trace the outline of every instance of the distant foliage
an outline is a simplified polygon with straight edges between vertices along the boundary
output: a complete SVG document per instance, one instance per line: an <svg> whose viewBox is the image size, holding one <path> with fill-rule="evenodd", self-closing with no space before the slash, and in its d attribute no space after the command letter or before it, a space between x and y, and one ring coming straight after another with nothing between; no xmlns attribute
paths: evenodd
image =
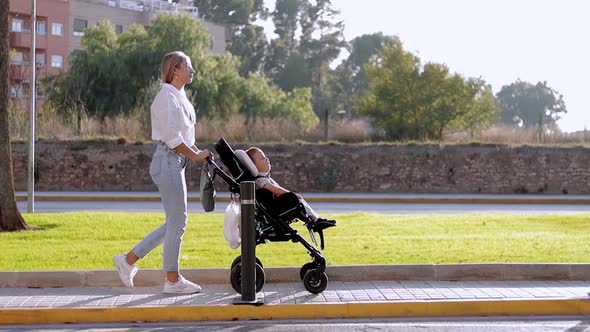
<svg viewBox="0 0 590 332"><path fill-rule="evenodd" d="M396 38L388 42L366 67L370 82L368 95L358 101L359 112L371 118L376 127L384 130L386 138L395 140L404 139L426 140L431 139L442 140L445 130L452 128L461 129L471 129L475 126L491 125L492 121L497 115L498 109L491 98L491 89L483 79L465 79L457 74L451 74L446 65L431 63L422 65L418 56L404 50L400 40Z"/></svg>
<svg viewBox="0 0 590 332"><path fill-rule="evenodd" d="M201 116L225 118L233 114L243 113L250 118L258 115L266 117L283 117L291 119L305 131L312 129L319 121L313 112L309 92L304 89L286 93L275 87L266 79L254 74L246 78L240 76L240 62L234 55L212 56L208 52L212 39L201 22L185 15L159 15L153 25L147 28L137 25L132 26L128 31L118 36L114 33L114 26L108 21L100 21L97 26L86 30L82 43L85 49L74 52L71 57L71 67L68 72L45 79L45 88L49 105L65 115L78 114L79 120L84 115L102 118L140 112L149 112L149 105L155 91L154 84L158 80L160 62L163 55L173 50L182 50L190 56L196 71L193 83L188 86L189 95Z"/></svg>
<svg viewBox="0 0 590 332"><path fill-rule="evenodd" d="M223 25L226 29L227 49L234 55L240 59L240 74L245 77L251 72L259 74L262 72L265 56L268 50L269 45L264 32L264 28L257 24L258 19L266 18L268 14L268 10L265 6L263 0L193 0L194 5L198 7L200 17L208 21Z"/></svg>
<svg viewBox="0 0 590 332"><path fill-rule="evenodd" d="M357 115L354 105L356 100L363 96L368 92L369 84L369 78L365 66L377 53L381 51L382 47L395 37L385 36L381 33L375 33L373 34L367 34L354 38L349 44L349 56L331 72L329 86L333 99L330 107L339 111L343 111L348 117Z"/></svg>
<svg viewBox="0 0 590 332"><path fill-rule="evenodd" d="M44 83L49 104L63 112L78 112L83 111L92 116L104 117L130 113L142 91L153 79L159 77L159 65L163 55L172 50L183 50L192 57L195 62L202 58L207 51L211 40L201 21L197 21L188 16L180 15L160 15L148 29L138 25L131 26L128 31L117 37L113 24L106 20L101 21L95 26L86 30L81 42L85 49L72 52L69 71L56 77L48 77Z"/></svg>
<svg viewBox="0 0 590 332"><path fill-rule="evenodd" d="M556 121L560 119L563 114L567 113L566 105L562 95L547 85L547 82L539 82L535 84L518 80L510 85L503 86L496 96L503 111L501 117L502 123L514 126L529 127L547 127L552 128L556 126Z"/></svg>
<svg viewBox="0 0 590 332"><path fill-rule="evenodd" d="M462 77L444 64L422 62L417 55L405 50L399 38L378 32L359 36L349 41L344 40L344 23L333 0L275 0L273 10L269 10L264 0L193 0L193 4L198 7L200 18L225 26L227 55L215 56L208 54L212 41L202 21L187 15L159 15L151 26L132 25L124 34L117 35L112 24L106 20L87 30L82 40L83 50L74 51L70 57L70 72L44 79L47 103L57 114L77 122L77 133L81 132L85 117L102 120L123 115L139 119L146 130L149 126L149 107L154 94L158 91L159 66L163 54L175 50L182 50L190 56L196 71L194 82L186 87L200 117L211 120L244 119L247 125L274 119L292 121L303 134L317 140L335 137L332 131L361 133L362 141L372 140L443 140L445 135L464 134L474 138L494 125L500 123L522 129L537 128L537 142L544 142L559 130L556 122L567 112L563 96L544 82L533 84L519 80L504 87L495 96L485 79ZM274 34L269 38L260 22L269 19L274 25ZM344 50L349 55L339 64L335 63ZM341 124L355 124L356 128L344 129Z"/></svg>

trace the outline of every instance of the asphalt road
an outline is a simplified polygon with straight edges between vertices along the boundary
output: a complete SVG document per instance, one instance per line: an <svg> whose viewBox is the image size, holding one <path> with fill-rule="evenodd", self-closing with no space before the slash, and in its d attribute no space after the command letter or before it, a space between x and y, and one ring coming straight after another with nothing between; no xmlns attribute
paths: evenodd
<svg viewBox="0 0 590 332"><path fill-rule="evenodd" d="M485 204L467 203L463 204L441 203L437 204L429 203L366 203L344 202L340 203L312 202L312 207L319 213L350 213L359 212L393 214L438 213L447 213L451 214L464 213L485 213L494 212L531 214L536 213L554 213L558 214L590 212L590 205L580 204ZM161 203L156 201L147 202L143 201L134 202L130 201L35 201L35 212L39 213L48 212L91 211L149 212L159 212L163 211ZM189 213L204 212L199 202L189 202ZM228 203L224 202L217 202L215 212L223 213ZM18 205L20 212L27 212L27 201L19 201Z"/></svg>
<svg viewBox="0 0 590 332"><path fill-rule="evenodd" d="M590 326L587 317L484 317L480 318L464 317L448 318L394 319L348 319L312 320L260 321L159 323L102 324L35 325L7 326L0 325L0 332L16 331L57 332L71 332L75 331L98 332L131 332L148 331L152 332L221 331L319 331L325 332L332 331L346 332L361 331L393 331L416 332L420 331L471 332L504 332L535 331L539 332L560 331L590 331Z"/></svg>

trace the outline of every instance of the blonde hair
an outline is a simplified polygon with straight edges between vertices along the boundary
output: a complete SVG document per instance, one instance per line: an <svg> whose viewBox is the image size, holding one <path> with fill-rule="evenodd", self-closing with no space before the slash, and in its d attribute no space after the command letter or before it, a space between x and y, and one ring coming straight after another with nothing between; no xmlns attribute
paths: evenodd
<svg viewBox="0 0 590 332"><path fill-rule="evenodd" d="M174 69L180 66L184 62L182 61L187 61L188 57L184 52L178 51L174 51L176 52L171 52L166 54L163 58L161 64L161 75L162 79L165 83L169 83L173 80L174 76Z"/></svg>

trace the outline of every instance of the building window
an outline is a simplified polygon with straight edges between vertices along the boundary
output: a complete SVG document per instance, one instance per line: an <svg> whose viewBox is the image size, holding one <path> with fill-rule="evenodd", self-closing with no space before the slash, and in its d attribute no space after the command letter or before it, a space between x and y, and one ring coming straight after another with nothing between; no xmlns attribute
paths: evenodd
<svg viewBox="0 0 590 332"><path fill-rule="evenodd" d="M22 52L15 52L12 54L11 61L12 63L16 63L19 64L23 63L24 59L24 56Z"/></svg>
<svg viewBox="0 0 590 332"><path fill-rule="evenodd" d="M42 98L44 96L44 92L41 85L42 84L36 83L36 97L38 98Z"/></svg>
<svg viewBox="0 0 590 332"><path fill-rule="evenodd" d="M12 21L12 31L15 32L23 32L24 22L22 19L17 19L13 18Z"/></svg>
<svg viewBox="0 0 590 332"><path fill-rule="evenodd" d="M46 33L46 22L44 21L37 21L37 34L40 35L45 35Z"/></svg>
<svg viewBox="0 0 590 332"><path fill-rule="evenodd" d="M52 35L58 36L62 36L63 34L63 24L59 23L52 23Z"/></svg>
<svg viewBox="0 0 590 332"><path fill-rule="evenodd" d="M11 97L14 98L22 98L26 97L26 96L23 90L24 90L20 84L15 84L11 85Z"/></svg>
<svg viewBox="0 0 590 332"><path fill-rule="evenodd" d="M80 19L76 18L74 19L73 34L75 36L82 36L84 35L84 31L87 27L88 21L84 19Z"/></svg>
<svg viewBox="0 0 590 332"><path fill-rule="evenodd" d="M123 32L123 26L121 25L116 25L115 28L115 32L118 34L122 34Z"/></svg>
<svg viewBox="0 0 590 332"><path fill-rule="evenodd" d="M36 59L37 67L39 67L40 68L45 67L45 53L37 53L36 55Z"/></svg>
<svg viewBox="0 0 590 332"><path fill-rule="evenodd" d="M52 55L51 58L51 67L56 68L62 68L63 66L63 56L59 55Z"/></svg>

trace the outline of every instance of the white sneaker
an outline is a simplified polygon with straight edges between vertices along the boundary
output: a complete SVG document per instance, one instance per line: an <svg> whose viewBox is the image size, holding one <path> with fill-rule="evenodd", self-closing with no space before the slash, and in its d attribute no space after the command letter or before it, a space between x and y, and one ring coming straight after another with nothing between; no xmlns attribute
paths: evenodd
<svg viewBox="0 0 590 332"><path fill-rule="evenodd" d="M136 264L130 265L126 262L126 254L119 254L121 255L113 256L113 260L118 270L119 277L125 286L132 288L134 287L133 278L138 273L138 269Z"/></svg>
<svg viewBox="0 0 590 332"><path fill-rule="evenodd" d="M189 294L196 293L200 292L202 288L197 284L187 280L183 276L179 276L179 280L175 283L169 282L166 278L164 286L163 293L174 294Z"/></svg>

